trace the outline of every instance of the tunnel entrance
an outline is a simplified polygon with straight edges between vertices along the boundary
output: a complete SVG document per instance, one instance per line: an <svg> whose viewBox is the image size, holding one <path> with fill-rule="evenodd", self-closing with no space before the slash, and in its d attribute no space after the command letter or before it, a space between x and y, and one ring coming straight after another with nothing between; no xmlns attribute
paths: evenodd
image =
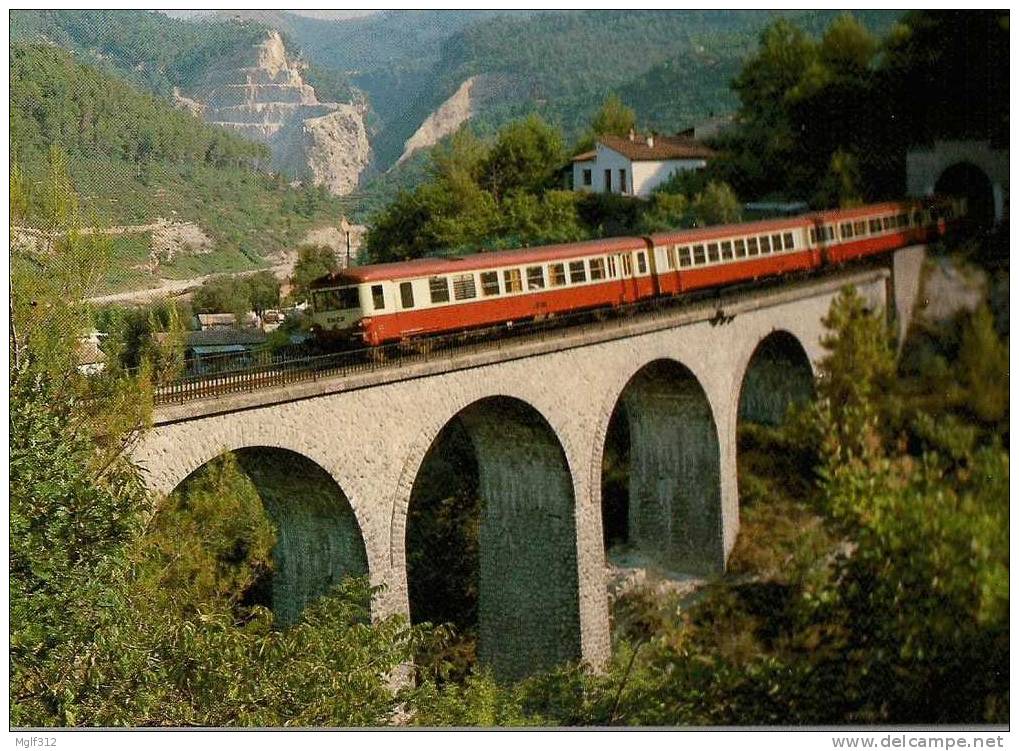
<svg viewBox="0 0 1019 751"><path fill-rule="evenodd" d="M784 331L777 331L770 334L761 341L750 358L741 386L738 411L738 420L772 426L781 425L790 405L807 403L814 395L813 373L809 360L802 346L794 336Z"/></svg>
<svg viewBox="0 0 1019 751"><path fill-rule="evenodd" d="M970 162L959 162L947 168L942 172L935 185L936 194L963 197L967 199L967 222L977 230L990 230L996 221L993 188L990 179L984 171Z"/></svg>
<svg viewBox="0 0 1019 751"><path fill-rule="evenodd" d="M305 607L349 576L365 576L368 572L366 550L360 529L346 496L327 472L314 462L294 452L275 448L253 447L240 449L217 458L192 473L172 494L179 507L185 510L200 503L205 506L203 513L216 515L216 523L227 526L218 530L221 535L243 541L260 522L257 515L263 511L276 531L270 563L245 593L235 593L246 604L264 605L272 610L277 625L285 627L298 622ZM243 550L220 551L229 563L241 555ZM262 507L257 510L248 501L253 493ZM218 479L210 484L210 476L219 473Z"/></svg>
<svg viewBox="0 0 1019 751"><path fill-rule="evenodd" d="M461 411L443 429L428 450L412 490L406 540L410 606L412 621L450 622L468 634L476 634L477 661L491 668L499 680L512 680L580 657L579 602L573 484L565 454L552 428L533 408L515 399L499 397L482 400Z"/></svg>
<svg viewBox="0 0 1019 751"><path fill-rule="evenodd" d="M606 546L635 551L658 566L685 573L700 574L720 571L724 564L721 518L720 457L716 426L708 399L693 373L675 361L659 360L644 367L628 383L618 399L606 435L602 472L603 521Z"/></svg>

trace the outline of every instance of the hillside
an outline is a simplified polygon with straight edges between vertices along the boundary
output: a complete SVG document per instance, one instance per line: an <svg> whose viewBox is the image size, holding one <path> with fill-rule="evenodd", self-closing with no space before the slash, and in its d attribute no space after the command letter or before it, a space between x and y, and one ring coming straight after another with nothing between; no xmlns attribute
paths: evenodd
<svg viewBox="0 0 1019 751"><path fill-rule="evenodd" d="M148 226L161 220L189 228L170 232L196 237L194 227L211 241L178 242L181 253L160 254L157 241L166 234L144 230L125 232L113 238L117 262L114 276L107 281L110 289L153 285L160 278L184 278L211 272L259 268L295 246L314 227L338 222L345 205L319 189L296 190L260 169L269 161L267 148L206 124L162 100L91 66L76 61L69 53L53 47L16 45L11 48L11 150L29 185L45 185L51 146L66 155L68 171L85 215L107 226ZM35 190L30 197L36 205L47 200L44 190Z"/></svg>

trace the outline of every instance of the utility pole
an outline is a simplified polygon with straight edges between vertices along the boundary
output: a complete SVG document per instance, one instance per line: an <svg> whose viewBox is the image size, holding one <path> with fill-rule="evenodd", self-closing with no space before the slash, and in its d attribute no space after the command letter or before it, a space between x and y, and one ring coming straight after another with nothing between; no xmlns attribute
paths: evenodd
<svg viewBox="0 0 1019 751"><path fill-rule="evenodd" d="M345 268L349 268L351 264L351 257L350 234L351 225L350 225L345 216L342 216L340 224L341 228L345 234L346 242L346 261Z"/></svg>

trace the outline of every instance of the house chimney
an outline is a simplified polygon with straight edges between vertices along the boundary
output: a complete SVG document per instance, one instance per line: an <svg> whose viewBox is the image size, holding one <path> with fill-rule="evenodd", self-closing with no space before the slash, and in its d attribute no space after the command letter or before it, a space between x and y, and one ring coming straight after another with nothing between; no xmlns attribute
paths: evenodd
<svg viewBox="0 0 1019 751"><path fill-rule="evenodd" d="M630 128L628 135L629 141L634 143L636 135L635 132L633 128Z"/></svg>
<svg viewBox="0 0 1019 751"><path fill-rule="evenodd" d="M649 148L654 146L654 133L652 132L646 136L646 144Z"/></svg>

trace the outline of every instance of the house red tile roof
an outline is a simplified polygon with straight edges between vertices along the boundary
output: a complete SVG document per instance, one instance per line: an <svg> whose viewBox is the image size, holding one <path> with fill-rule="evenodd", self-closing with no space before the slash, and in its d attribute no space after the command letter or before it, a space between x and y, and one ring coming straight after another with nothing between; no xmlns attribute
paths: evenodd
<svg viewBox="0 0 1019 751"><path fill-rule="evenodd" d="M585 161L590 161L595 159L596 154L596 150L590 150L577 155L572 158L572 161L576 162Z"/></svg>
<svg viewBox="0 0 1019 751"><path fill-rule="evenodd" d="M632 161L661 161L673 159L709 159L717 155L714 150L689 137L653 135L653 146L647 143L648 136L641 134L635 134L634 138L605 135L598 138L599 143L619 153Z"/></svg>

